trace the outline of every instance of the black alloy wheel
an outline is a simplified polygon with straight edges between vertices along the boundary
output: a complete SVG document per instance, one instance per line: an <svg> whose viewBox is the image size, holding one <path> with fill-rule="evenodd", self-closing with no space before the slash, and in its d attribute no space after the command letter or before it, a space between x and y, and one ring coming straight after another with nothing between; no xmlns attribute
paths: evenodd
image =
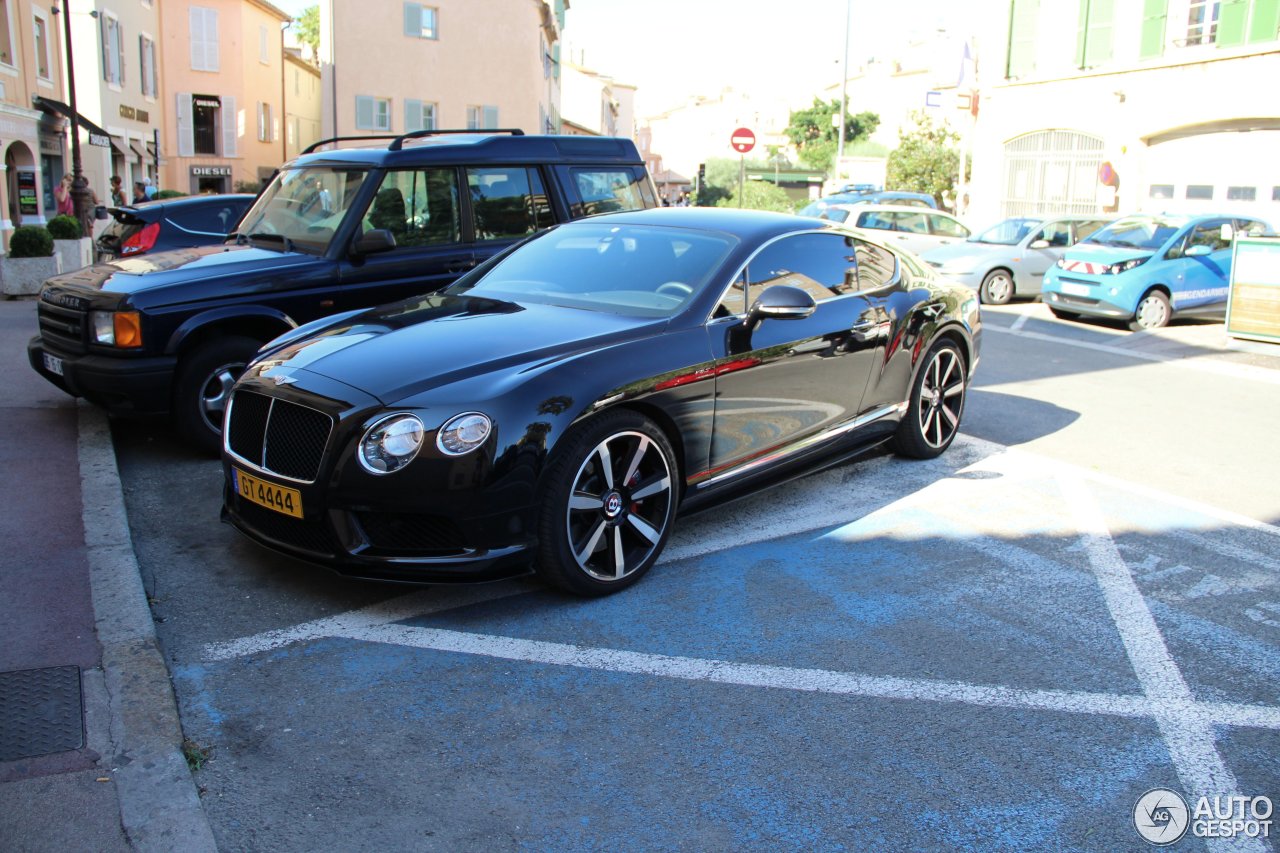
<svg viewBox="0 0 1280 853"><path fill-rule="evenodd" d="M220 339L204 345L182 361L175 384L173 414L176 425L183 438L198 449L213 456L220 452L222 426L232 387L261 345L256 339L239 336Z"/></svg>
<svg viewBox="0 0 1280 853"><path fill-rule="evenodd" d="M549 473L539 526L538 573L551 583L579 595L597 596L619 591L638 581L656 561L667 541L677 506L678 471L673 450L663 431L647 417L625 409L590 420L567 435Z"/></svg>
<svg viewBox="0 0 1280 853"><path fill-rule="evenodd" d="M956 343L945 339L937 342L928 352L913 384L909 406L895 434L893 442L894 449L901 455L922 459L934 458L946 450L958 433L965 402L967 384L966 367L963 355Z"/></svg>

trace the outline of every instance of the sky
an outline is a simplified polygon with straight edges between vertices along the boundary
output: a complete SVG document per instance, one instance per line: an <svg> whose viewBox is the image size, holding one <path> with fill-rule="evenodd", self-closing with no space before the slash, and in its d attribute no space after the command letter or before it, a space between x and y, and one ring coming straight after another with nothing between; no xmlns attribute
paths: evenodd
<svg viewBox="0 0 1280 853"><path fill-rule="evenodd" d="M970 4L959 0L797 0L788 3L775 0L569 0L564 38L575 62L637 88L637 110L640 115L658 113L694 95L715 95L727 86L761 95L783 94L800 106L823 87L839 83L846 22L850 20L850 68L871 56L889 57L897 45L941 27L963 27L963 15ZM273 0L275 6L296 15L316 0ZM354 7L358 0L335 0Z"/></svg>

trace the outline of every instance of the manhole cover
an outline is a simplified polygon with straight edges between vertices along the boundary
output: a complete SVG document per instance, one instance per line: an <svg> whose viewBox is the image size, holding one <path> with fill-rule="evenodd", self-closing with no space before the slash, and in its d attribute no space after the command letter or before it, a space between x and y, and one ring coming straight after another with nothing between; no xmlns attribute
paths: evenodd
<svg viewBox="0 0 1280 853"><path fill-rule="evenodd" d="M76 665L0 673L0 762L78 749L84 745L80 672Z"/></svg>

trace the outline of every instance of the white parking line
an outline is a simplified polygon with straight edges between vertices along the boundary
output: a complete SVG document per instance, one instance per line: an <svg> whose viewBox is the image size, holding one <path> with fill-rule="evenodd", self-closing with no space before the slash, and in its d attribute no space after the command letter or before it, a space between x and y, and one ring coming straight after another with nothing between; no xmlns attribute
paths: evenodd
<svg viewBox="0 0 1280 853"><path fill-rule="evenodd" d="M1023 313L1019 315L1010 328L1010 331L1016 332L1022 328L1031 317L1030 313Z"/></svg>

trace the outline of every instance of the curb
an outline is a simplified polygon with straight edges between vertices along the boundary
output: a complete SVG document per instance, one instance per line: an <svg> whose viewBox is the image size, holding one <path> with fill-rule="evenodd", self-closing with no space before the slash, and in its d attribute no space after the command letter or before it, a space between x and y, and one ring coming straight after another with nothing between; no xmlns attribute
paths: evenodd
<svg viewBox="0 0 1280 853"><path fill-rule="evenodd" d="M119 801L122 826L133 849L141 851L192 851L198 853L217 851L214 837L180 747L183 737L169 673L158 644L133 547L107 417L99 410L78 400L78 455L81 481L83 522L94 612L110 713L111 770Z"/></svg>

